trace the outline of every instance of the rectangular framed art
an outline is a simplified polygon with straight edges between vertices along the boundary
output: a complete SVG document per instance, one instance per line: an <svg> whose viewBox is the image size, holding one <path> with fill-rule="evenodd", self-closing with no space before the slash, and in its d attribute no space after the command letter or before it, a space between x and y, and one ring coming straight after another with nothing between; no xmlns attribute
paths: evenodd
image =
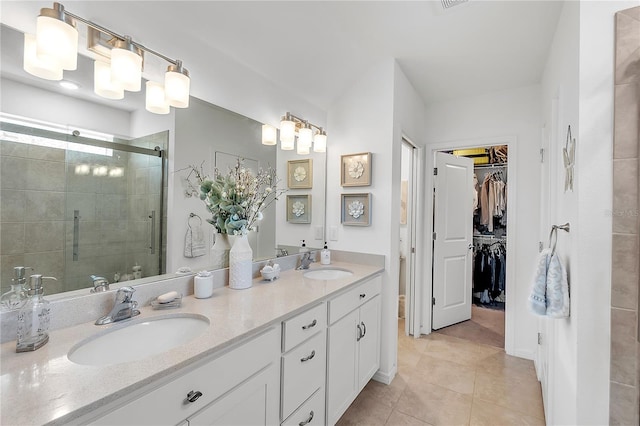
<svg viewBox="0 0 640 426"><path fill-rule="evenodd" d="M302 160L288 160L287 165L288 187L292 189L312 189L313 180L312 159L304 159Z"/></svg>
<svg viewBox="0 0 640 426"><path fill-rule="evenodd" d="M367 226L371 225L371 193L351 193L347 194L341 194L341 223L344 225L363 226Z"/></svg>
<svg viewBox="0 0 640 426"><path fill-rule="evenodd" d="M351 154L341 156L341 186L345 187L352 186L367 186L371 185L371 163L372 155L369 151L365 153Z"/></svg>
<svg viewBox="0 0 640 426"><path fill-rule="evenodd" d="M301 224L307 224L311 223L311 195L307 194L308 195L287 195L287 201L286 205L287 211L287 222Z"/></svg>

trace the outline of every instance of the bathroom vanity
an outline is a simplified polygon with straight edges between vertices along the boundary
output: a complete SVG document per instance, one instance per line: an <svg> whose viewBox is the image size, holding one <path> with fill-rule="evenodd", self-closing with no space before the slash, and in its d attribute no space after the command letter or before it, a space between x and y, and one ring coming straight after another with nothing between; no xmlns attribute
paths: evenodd
<svg viewBox="0 0 640 426"><path fill-rule="evenodd" d="M353 275L330 280L309 279L299 270L282 271L280 278L272 283L256 279L252 288L239 291L225 287L216 289L211 299L196 299L192 296L184 297L181 308L156 311L145 305L140 315L130 323L183 315L206 317L210 324L203 333L187 343L169 350L137 360L110 365L82 365L70 361L67 354L80 344L104 333L105 328L85 323L53 331L46 346L35 352L15 354L15 342L4 343L1 348L2 364L2 424L90 424L103 425L134 424L138 425L181 424L275 424L318 425L335 423L378 369L380 357L380 299L382 266L338 263L333 265L351 271ZM127 327L125 323L107 327ZM311 269L319 269L321 265L313 264Z"/></svg>

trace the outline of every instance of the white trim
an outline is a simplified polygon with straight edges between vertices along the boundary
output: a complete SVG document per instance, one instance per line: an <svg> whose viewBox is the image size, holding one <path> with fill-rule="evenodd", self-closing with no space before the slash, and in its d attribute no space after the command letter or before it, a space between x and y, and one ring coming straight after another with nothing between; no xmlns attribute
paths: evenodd
<svg viewBox="0 0 640 426"><path fill-rule="evenodd" d="M394 365L394 366L391 371L387 373L383 372L380 370L377 371L372 378L372 380L388 385L390 384L397 373L397 365Z"/></svg>
<svg viewBox="0 0 640 426"><path fill-rule="evenodd" d="M508 145L508 170L509 187L517 189L517 171L515 164L517 157L517 139L515 135L501 137L461 140L428 144L426 150L429 154L427 158L427 170L433 170L435 152L447 149L460 149L501 145ZM507 249L510 253L507 257L507 283L516 283L515 257L517 220L515 213L517 204L517 191L510 191L507 201L507 209L510 213L507 224ZM505 352L510 355L520 356L529 359L534 359L530 352L515 352L515 314L513 310L518 296L516 287L511 284L510 289L506 294L505 325ZM429 272L432 268L432 243L426 245L423 263L431 267L426 269L423 282L422 291L424 295L422 301L423 313L421 334L430 334L432 325L432 308L430 303L432 296L432 276ZM425 233L425 241L431 241L431 236L433 232L433 220L426 220ZM434 187L434 180L433 173L429 173L425 182L425 188L432 192ZM433 212L433 197L426 194L426 212ZM432 215L425 215L426 219Z"/></svg>

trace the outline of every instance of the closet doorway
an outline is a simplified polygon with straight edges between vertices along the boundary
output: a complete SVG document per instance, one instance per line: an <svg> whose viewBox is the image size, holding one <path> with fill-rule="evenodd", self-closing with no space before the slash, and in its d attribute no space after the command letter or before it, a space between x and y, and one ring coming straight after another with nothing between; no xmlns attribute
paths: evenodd
<svg viewBox="0 0 640 426"><path fill-rule="evenodd" d="M508 269L508 210L509 201L508 164L509 148L507 144L491 145L439 150L434 153L435 164L442 163L442 159L450 158L453 165L458 157L457 171L469 184L461 188L459 183L454 196L442 190L452 185L441 181L454 179L434 170L434 208L432 272L432 331L501 348L505 348ZM445 250L444 238L436 231L445 229L458 216L457 232L450 245L458 243L458 253L452 254ZM452 277L444 279L446 270L452 271ZM474 200L471 208L466 207L467 200ZM447 315L447 311L458 311L457 315ZM468 168L471 163L471 175Z"/></svg>

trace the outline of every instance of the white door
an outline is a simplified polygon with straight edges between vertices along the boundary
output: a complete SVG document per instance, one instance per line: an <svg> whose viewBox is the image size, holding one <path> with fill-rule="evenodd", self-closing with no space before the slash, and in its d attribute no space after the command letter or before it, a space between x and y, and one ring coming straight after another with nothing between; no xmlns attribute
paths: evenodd
<svg viewBox="0 0 640 426"><path fill-rule="evenodd" d="M434 202L434 240L433 263L433 310L432 329L439 329L471 318L472 278L472 236L473 214L473 162L471 158L460 157L438 152L435 161L436 168Z"/></svg>

